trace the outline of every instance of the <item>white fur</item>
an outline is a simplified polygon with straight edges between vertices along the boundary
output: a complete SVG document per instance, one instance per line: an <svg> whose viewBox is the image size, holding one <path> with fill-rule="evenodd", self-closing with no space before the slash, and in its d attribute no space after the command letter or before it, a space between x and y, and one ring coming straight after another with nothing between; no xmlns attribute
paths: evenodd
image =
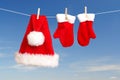
<svg viewBox="0 0 120 80"><path fill-rule="evenodd" d="M24 54L17 52L15 55L15 59L17 63L25 65L35 66L42 67L53 67L53 68L58 66L59 56L58 54L51 55L47 55L35 54L37 55L33 54L25 53Z"/></svg>
<svg viewBox="0 0 120 80"><path fill-rule="evenodd" d="M65 14L57 14L56 17L58 22L65 22L69 21L68 22L73 24L75 21L76 17L68 14L67 15L68 20L66 20L65 18Z"/></svg>
<svg viewBox="0 0 120 80"><path fill-rule="evenodd" d="M83 13L84 14L78 14L77 16L80 22L89 21L94 21L95 15L96 14L87 14L87 15Z"/></svg>
<svg viewBox="0 0 120 80"><path fill-rule="evenodd" d="M42 32L39 32L33 31L29 33L27 37L28 41L28 44L32 46L38 46L43 44L45 40L45 38Z"/></svg>

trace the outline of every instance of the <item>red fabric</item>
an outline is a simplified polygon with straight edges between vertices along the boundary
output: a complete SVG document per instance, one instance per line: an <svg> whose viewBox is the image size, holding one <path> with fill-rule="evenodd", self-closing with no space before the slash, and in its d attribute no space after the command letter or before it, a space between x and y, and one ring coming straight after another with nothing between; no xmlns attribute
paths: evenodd
<svg viewBox="0 0 120 80"><path fill-rule="evenodd" d="M96 35L93 29L93 21L86 21L84 22L80 22L78 30L78 43L82 46L88 46L90 42L90 38L95 39L96 37Z"/></svg>
<svg viewBox="0 0 120 80"><path fill-rule="evenodd" d="M73 45L74 41L73 27L74 25L68 22L60 22L62 23L58 23L58 26L55 32L54 33L53 37L55 38L59 38L60 41L63 47L69 47Z"/></svg>
<svg viewBox="0 0 120 80"><path fill-rule="evenodd" d="M96 37L96 35L93 28L93 21L87 21L87 25L90 38L95 39Z"/></svg>
<svg viewBox="0 0 120 80"><path fill-rule="evenodd" d="M39 16L39 18L37 21L36 17L37 17L34 13L32 16L31 14L30 20L25 33L23 40L21 44L19 52L23 54L26 53L35 54L50 55L54 55L54 49L53 51L52 41L50 33L48 24L46 16ZM31 31L35 31L42 32L43 33L45 37L45 41L43 45L37 46L30 46L28 43L27 36Z"/></svg>
<svg viewBox="0 0 120 80"><path fill-rule="evenodd" d="M80 22L78 30L78 35L77 40L78 38L78 43L82 46L87 46L89 44L90 40L88 31L88 27L86 22Z"/></svg>

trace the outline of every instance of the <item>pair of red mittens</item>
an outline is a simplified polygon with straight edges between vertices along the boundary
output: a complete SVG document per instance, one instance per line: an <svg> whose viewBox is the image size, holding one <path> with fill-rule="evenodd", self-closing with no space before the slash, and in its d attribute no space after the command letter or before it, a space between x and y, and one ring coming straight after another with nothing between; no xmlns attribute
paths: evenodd
<svg viewBox="0 0 120 80"><path fill-rule="evenodd" d="M67 18L66 20L65 14L58 14L57 13L56 18L57 16L58 26L55 32L54 33L53 37L55 38L59 38L60 41L63 47L69 47L73 45L74 41L74 23L76 18L74 17L76 16L68 15L67 14ZM93 29L93 23L95 16L95 14L86 14L88 15L84 14L78 14L78 16L77 16L80 22L78 30L77 40L78 40L79 45L83 46L87 46L89 44L90 40L90 38L95 39L96 37L96 35Z"/></svg>

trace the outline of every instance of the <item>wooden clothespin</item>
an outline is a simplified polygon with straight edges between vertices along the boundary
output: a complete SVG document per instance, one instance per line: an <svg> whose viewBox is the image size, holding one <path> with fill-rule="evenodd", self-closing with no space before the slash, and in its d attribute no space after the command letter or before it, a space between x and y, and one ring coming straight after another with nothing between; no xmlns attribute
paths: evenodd
<svg viewBox="0 0 120 80"><path fill-rule="evenodd" d="M37 17L38 20L39 18L40 12L40 8L38 8Z"/></svg>
<svg viewBox="0 0 120 80"><path fill-rule="evenodd" d="M87 14L87 7L86 5L84 9L85 15L87 17L88 17Z"/></svg>
<svg viewBox="0 0 120 80"><path fill-rule="evenodd" d="M68 15L68 10L69 9L65 8L65 19L68 20L67 13Z"/></svg>

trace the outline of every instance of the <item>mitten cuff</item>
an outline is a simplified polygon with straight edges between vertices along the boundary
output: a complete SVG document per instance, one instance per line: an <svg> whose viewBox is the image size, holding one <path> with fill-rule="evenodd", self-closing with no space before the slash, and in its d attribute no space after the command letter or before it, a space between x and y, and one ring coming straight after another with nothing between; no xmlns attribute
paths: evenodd
<svg viewBox="0 0 120 80"><path fill-rule="evenodd" d="M75 21L76 17L71 15L67 14L67 19L66 21L65 14L57 14L56 17L58 22L67 22L68 20L68 22L73 24Z"/></svg>
<svg viewBox="0 0 120 80"><path fill-rule="evenodd" d="M87 14L87 15L83 13L84 14L78 14L77 16L80 22L89 21L94 21L95 15L96 14Z"/></svg>

